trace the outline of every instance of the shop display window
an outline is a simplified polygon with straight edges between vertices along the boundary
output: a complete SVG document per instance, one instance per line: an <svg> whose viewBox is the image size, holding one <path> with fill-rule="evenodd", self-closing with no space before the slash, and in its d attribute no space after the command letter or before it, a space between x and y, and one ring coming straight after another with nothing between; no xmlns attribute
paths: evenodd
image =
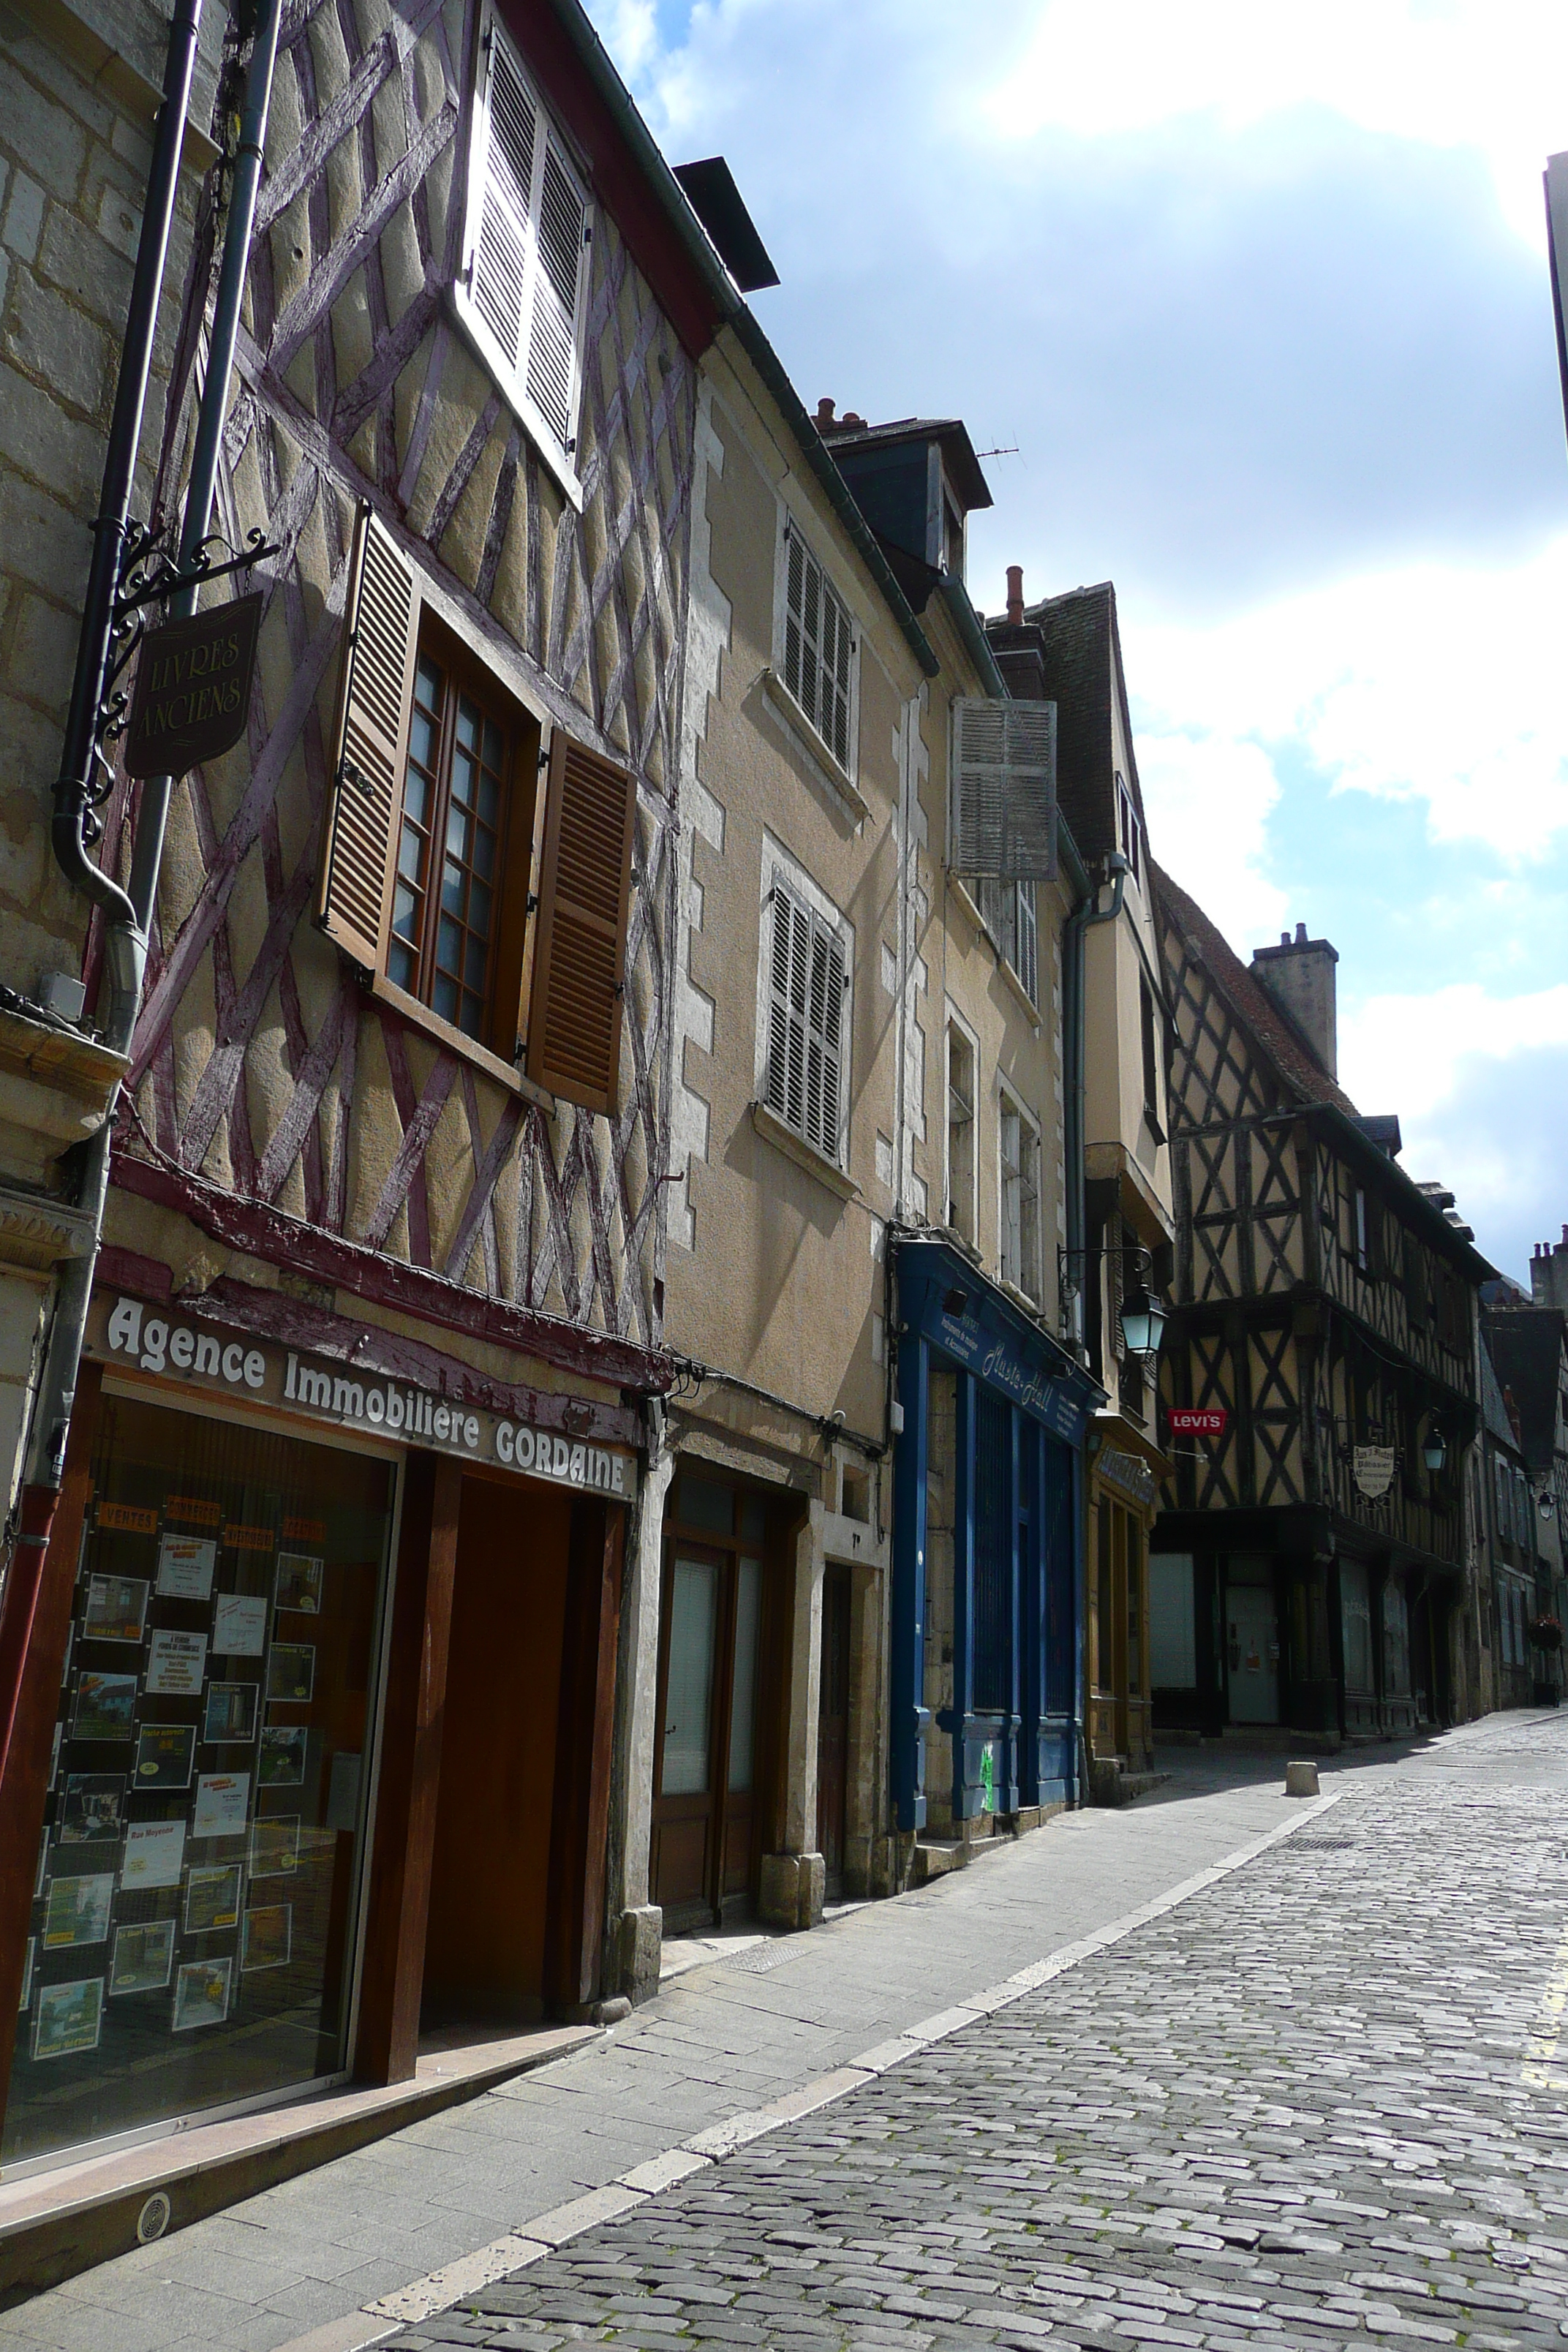
<svg viewBox="0 0 1568 2352"><path fill-rule="evenodd" d="M394 1495L391 1463L109 1393L102 1401L38 1868L3 2152L7 2165L286 2091L342 2070L363 1862L364 1777Z"/></svg>

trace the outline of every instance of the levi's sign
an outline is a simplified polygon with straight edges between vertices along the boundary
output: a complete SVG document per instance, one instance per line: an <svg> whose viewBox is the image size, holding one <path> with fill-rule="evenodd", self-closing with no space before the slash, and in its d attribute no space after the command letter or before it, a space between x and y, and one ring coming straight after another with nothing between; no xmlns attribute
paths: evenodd
<svg viewBox="0 0 1568 2352"><path fill-rule="evenodd" d="M142 644L124 751L125 771L131 777L178 776L231 749L245 730L248 712L262 602L259 591L150 632Z"/></svg>
<svg viewBox="0 0 1568 2352"><path fill-rule="evenodd" d="M1225 1433L1228 1421L1228 1409L1222 1407L1172 1407L1167 1410L1167 1424L1172 1434L1199 1434L1217 1437Z"/></svg>
<svg viewBox="0 0 1568 2352"><path fill-rule="evenodd" d="M251 1337L233 1338L123 1296L114 1302L95 1297L89 1333L89 1353L153 1375L310 1416L345 1428L442 1450L616 1499L630 1499L637 1488L637 1462L629 1453L450 1401L416 1382L301 1357L297 1351L259 1344ZM575 1401L563 1400L570 1415Z"/></svg>

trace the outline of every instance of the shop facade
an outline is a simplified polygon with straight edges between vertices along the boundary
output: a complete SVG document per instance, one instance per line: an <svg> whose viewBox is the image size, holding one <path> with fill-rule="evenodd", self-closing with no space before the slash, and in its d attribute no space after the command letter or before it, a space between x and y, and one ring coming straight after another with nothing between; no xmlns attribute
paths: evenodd
<svg viewBox="0 0 1568 2352"><path fill-rule="evenodd" d="M1089 1416L1105 1394L1074 1359L946 1242L903 1237L896 1251L900 1428L895 1443L892 1574L890 1773L899 1832L967 1840L1005 1821L1025 1827L1079 1799L1084 1737L1082 1569L1083 1451Z"/></svg>
<svg viewBox="0 0 1568 2352"><path fill-rule="evenodd" d="M78 1573L58 1580L57 1622L37 1633L57 1657L42 1831L31 1885L0 1922L21 1982L0 2160L15 2170L262 2106L331 2083L409 2078L422 2031L520 2029L544 2015L583 2017L615 1986L607 1875L622 1576L638 1484L637 1415L614 1396L394 1370L273 1340L217 1316L103 1288L95 1304L71 1436L59 1538L75 1546Z"/></svg>
<svg viewBox="0 0 1568 2352"><path fill-rule="evenodd" d="M1156 1727L1216 1737L1226 1730L1288 1728L1332 1742L1395 1737L1453 1719L1452 1646L1463 1579L1454 1563L1334 1525L1326 1513L1307 1510L1289 1514L1237 1514L1223 1532L1196 1515L1165 1513L1158 1522L1150 1562L1152 1680Z"/></svg>

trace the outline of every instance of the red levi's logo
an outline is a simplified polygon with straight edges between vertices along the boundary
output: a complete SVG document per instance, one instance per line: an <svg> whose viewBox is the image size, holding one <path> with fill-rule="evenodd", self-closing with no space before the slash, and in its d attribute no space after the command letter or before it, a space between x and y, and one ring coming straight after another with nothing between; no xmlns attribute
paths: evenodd
<svg viewBox="0 0 1568 2352"><path fill-rule="evenodd" d="M1169 1429L1173 1434L1196 1434L1217 1436L1224 1434L1228 1423L1228 1409L1221 1407L1173 1407L1168 1409L1166 1417Z"/></svg>

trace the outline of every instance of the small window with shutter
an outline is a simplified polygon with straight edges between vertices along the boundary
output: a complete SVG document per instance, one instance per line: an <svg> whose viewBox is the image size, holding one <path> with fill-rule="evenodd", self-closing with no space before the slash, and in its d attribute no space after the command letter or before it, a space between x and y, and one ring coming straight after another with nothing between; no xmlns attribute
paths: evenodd
<svg viewBox="0 0 1568 2352"><path fill-rule="evenodd" d="M847 945L839 929L775 876L768 901L765 946L767 977L765 1047L761 1093L765 1108L835 1167L844 1167L847 1155L846 1038L848 1014L849 967Z"/></svg>
<svg viewBox="0 0 1568 2352"><path fill-rule="evenodd" d="M787 691L843 772L853 778L857 767L855 735L856 644L849 613L792 520L784 526L781 672Z"/></svg>
<svg viewBox="0 0 1568 2352"><path fill-rule="evenodd" d="M346 614L336 762L327 816L317 919L374 989L503 1076L525 1065L528 1078L552 1094L600 1112L613 1108L617 1097L637 782L627 771L555 728L551 739L542 822L536 824L542 731L538 720L468 645L423 604L416 573L368 506L356 528Z"/></svg>
<svg viewBox="0 0 1568 2352"><path fill-rule="evenodd" d="M455 292L458 313L506 396L573 499L580 504L576 453L592 227L588 194L515 46L490 5L482 14L470 142L462 262Z"/></svg>

